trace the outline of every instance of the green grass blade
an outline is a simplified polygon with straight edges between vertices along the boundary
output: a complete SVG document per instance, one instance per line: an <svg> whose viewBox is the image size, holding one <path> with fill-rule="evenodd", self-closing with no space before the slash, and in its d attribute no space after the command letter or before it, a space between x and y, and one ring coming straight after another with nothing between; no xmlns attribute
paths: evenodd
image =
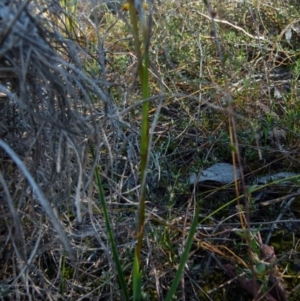
<svg viewBox="0 0 300 301"><path fill-rule="evenodd" d="M176 291L176 289L180 281L186 263L189 257L190 250L193 242L194 235L196 231L196 228L198 224L198 218L200 210L199 207L196 211L195 216L192 222L192 223L186 243L185 248L180 261L179 266L174 279L171 286L166 298L165 301L171 301Z"/></svg>
<svg viewBox="0 0 300 301"><path fill-rule="evenodd" d="M105 200L103 189L100 176L98 169L96 167L95 172L96 182L99 194L99 198L102 208L108 235L111 246L113 257L117 271L119 281L124 298L127 301L129 301L129 295L124 275L121 265L117 249L116 243L111 225L108 214L107 206ZM94 159L95 155L92 147L91 152Z"/></svg>

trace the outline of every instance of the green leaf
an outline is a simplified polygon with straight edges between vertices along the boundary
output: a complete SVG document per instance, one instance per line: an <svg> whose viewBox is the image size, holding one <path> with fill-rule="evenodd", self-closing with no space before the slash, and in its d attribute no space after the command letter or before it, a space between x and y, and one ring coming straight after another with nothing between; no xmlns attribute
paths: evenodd
<svg viewBox="0 0 300 301"><path fill-rule="evenodd" d="M139 260L137 254L134 255L133 275L133 299L134 301L138 301L141 300L141 289L142 291L141 284L141 273L139 264Z"/></svg>
<svg viewBox="0 0 300 301"><path fill-rule="evenodd" d="M107 206L105 199L103 188L101 181L100 174L97 167L95 169L95 173L96 183L98 190L99 194L99 198L102 208L106 227L108 235L109 241L110 242L113 256L117 271L119 281L122 291L123 294L124 300L129 301L129 295L125 279L121 265L117 249L116 243L110 221L108 213ZM95 159L95 155L94 150L91 146L91 152L93 159Z"/></svg>
<svg viewBox="0 0 300 301"><path fill-rule="evenodd" d="M259 263L254 266L254 271L255 271L257 275L263 275L265 274L267 269L266 268L266 264L262 263Z"/></svg>
<svg viewBox="0 0 300 301"><path fill-rule="evenodd" d="M189 257L190 250L193 242L195 231L196 233L196 228L198 224L198 218L200 210L199 211L199 207L196 211L189 233L186 243L185 248L180 261L179 266L174 279L171 286L166 298L165 301L171 301L176 291L176 289L180 281L186 263Z"/></svg>

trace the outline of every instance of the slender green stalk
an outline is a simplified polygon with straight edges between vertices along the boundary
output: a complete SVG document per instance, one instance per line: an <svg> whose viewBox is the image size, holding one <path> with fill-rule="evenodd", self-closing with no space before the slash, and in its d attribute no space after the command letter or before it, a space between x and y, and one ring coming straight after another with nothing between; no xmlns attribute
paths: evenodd
<svg viewBox="0 0 300 301"><path fill-rule="evenodd" d="M134 255L133 280L133 300L141 300L141 295L142 287L141 279L140 260L142 247L145 217L146 189L147 163L148 159L149 143L149 104L148 101L143 103L142 112L141 146L141 189L138 212L137 233L137 242ZM130 19L133 31L135 50L138 61L138 73L142 88L142 95L143 99L149 98L148 69L149 62L148 51L148 30L143 19L143 13L142 8L135 7L133 0L129 0L129 7ZM138 19L141 21L140 24L142 26L143 36L143 42L140 41L139 34ZM141 43L143 44L144 52L142 57ZM136 13L138 10L139 18L138 18Z"/></svg>
<svg viewBox="0 0 300 301"><path fill-rule="evenodd" d="M198 208L193 219L192 223L186 243L184 251L177 270L176 274L166 298L165 301L171 301L176 291L176 289L180 281L186 263L189 257L190 251L191 248L198 223L198 218L200 210Z"/></svg>
<svg viewBox="0 0 300 301"><path fill-rule="evenodd" d="M141 296L142 286L141 276L140 265L138 261L138 258L135 253L134 259L133 272L133 300L141 300Z"/></svg>
<svg viewBox="0 0 300 301"><path fill-rule="evenodd" d="M118 277L122 292L123 292L123 296L126 301L129 301L129 295L124 275L121 265L113 232L108 214L107 206L105 200L104 193L98 168L96 168L95 171L96 182L99 194L99 199L102 207L104 218L109 239L111 246L113 256L117 271L118 275ZM91 152L94 159L95 159L95 156L93 148L91 148Z"/></svg>

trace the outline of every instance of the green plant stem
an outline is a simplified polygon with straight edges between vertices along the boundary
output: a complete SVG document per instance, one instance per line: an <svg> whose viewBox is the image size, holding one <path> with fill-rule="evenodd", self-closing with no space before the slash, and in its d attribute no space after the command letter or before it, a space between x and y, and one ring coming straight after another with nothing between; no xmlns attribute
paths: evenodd
<svg viewBox="0 0 300 301"><path fill-rule="evenodd" d="M144 229L145 217L146 189L146 182L148 158L149 144L149 101L143 102L142 111L141 145L141 165L140 169L141 175L141 190L138 211L137 234L137 242L134 255L133 276L133 300L140 300L142 288L140 263ZM144 24L141 24L143 32L144 58L143 56L142 58L141 43L139 36L138 19L136 12L137 11L133 0L129 0L129 11L133 32L135 49L138 61L138 73L142 88L142 98L145 99L149 98L148 69L149 62L148 51L148 40L147 29Z"/></svg>
<svg viewBox="0 0 300 301"><path fill-rule="evenodd" d="M137 233L138 239L136 247L135 254L138 263L140 263L140 257L142 246L143 232L144 228L145 214L146 190L145 186L147 170L147 161L149 145L149 119L148 121L149 113L149 103L144 101L142 109L142 118L141 141L141 194L139 202L138 217ZM149 98L148 70L149 60L146 44L147 44L147 32L146 28L143 28L143 43L145 52L144 54L144 58L142 57L141 46L140 48L141 42L139 37L138 24L138 19L136 13L136 9L132 0L131 0L129 10L130 14L130 18L133 30L134 41L135 49L138 61L138 69L139 77L141 82L142 90L142 95L143 99Z"/></svg>

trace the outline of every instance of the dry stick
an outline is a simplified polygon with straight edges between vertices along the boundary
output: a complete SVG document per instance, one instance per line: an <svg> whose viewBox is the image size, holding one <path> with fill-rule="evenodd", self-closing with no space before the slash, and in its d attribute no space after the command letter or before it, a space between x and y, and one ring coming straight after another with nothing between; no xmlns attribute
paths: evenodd
<svg viewBox="0 0 300 301"><path fill-rule="evenodd" d="M245 222L248 233L245 237L248 248L248 250L250 261L250 266L253 277L252 281L254 288L256 281L254 266L254 262L251 248L250 233L251 230L250 225L250 220L248 199L248 195L245 184L244 173L242 168L241 157L240 157L238 140L236 130L235 120L233 112L232 103L232 98L229 91L229 87L228 80L226 76L225 60L222 49L221 50L221 45L217 36L217 28L215 19L216 13L212 8L209 2L207 2L207 7L210 14L210 18L212 23L213 35L218 51L219 59L220 57L222 71L224 75L225 98L227 103L227 109L229 120L230 141L235 149L232 152L233 165L236 166L236 159L240 170L240 176L242 188L244 195L245 214L246 218L241 214L241 225ZM235 185L237 196L239 196L239 192L237 180L237 172L235 168L234 171ZM257 296L255 291L254 300L255 300Z"/></svg>
<svg viewBox="0 0 300 301"><path fill-rule="evenodd" d="M214 18L214 22L228 25L237 30L242 32L247 36L253 39L264 41L271 45L274 43L267 39L262 36L256 36L252 35L245 30L241 27L238 26L231 23L226 20L222 20L220 19ZM200 12L200 11L193 10L191 11L202 16L203 17L207 18L207 19L211 20L211 16L209 16ZM296 20L293 24L299 21L300 20ZM291 25L290 23L289 25Z"/></svg>
<svg viewBox="0 0 300 301"><path fill-rule="evenodd" d="M270 205L285 201L287 199L293 198L300 195L300 192L295 192L297 193L293 193L289 195L277 198L272 200L260 202L259 205L261 207Z"/></svg>
<svg viewBox="0 0 300 301"><path fill-rule="evenodd" d="M242 272L242 273L236 276L225 282L217 287L213 289L208 291L207 294L210 294L217 291L218 290L228 285L229 285L236 280L238 280L238 278L243 277L246 275L246 272Z"/></svg>
<svg viewBox="0 0 300 301"><path fill-rule="evenodd" d="M40 203L49 217L54 227L59 235L62 242L71 259L75 259L74 258L70 242L60 222L57 218L50 204L43 194L39 187L33 178L24 164L15 152L11 148L6 142L0 139L0 145L13 160L18 167L23 173L30 184Z"/></svg>
<svg viewBox="0 0 300 301"><path fill-rule="evenodd" d="M192 198L190 198L188 202L188 205L186 209L186 212L183 223L183 230L187 229L186 228L187 220L189 211L192 204ZM182 297L182 301L184 301L186 300L185 295L185 285L184 274L182 274L181 279ZM186 237L188 236L183 235L182 238L182 246L180 248L179 255L182 256L183 250L186 243ZM194 191L195 189L195 184L194 186Z"/></svg>
<svg viewBox="0 0 300 301"><path fill-rule="evenodd" d="M42 118L42 116L35 112L34 111L34 110L24 104L18 96L14 93L13 93L5 87L4 86L0 84L0 92L4 93L9 99L17 103L21 109L26 109L32 116L38 120L42 121L42 122L46 121L69 133L79 136L79 134L68 128L58 123L53 120L45 118Z"/></svg>
<svg viewBox="0 0 300 301"><path fill-rule="evenodd" d="M20 252L21 258L25 263L26 261L26 254L24 234L22 227L20 218L18 215L17 211L14 206L13 201L11 197L9 192L9 188L7 186L4 178L2 172L0 172L0 183L2 183L3 188L6 195L6 199L13 219L15 229L14 233L15 235L17 248Z"/></svg>
<svg viewBox="0 0 300 301"><path fill-rule="evenodd" d="M272 225L270 231L265 241L265 243L267 246L269 242L273 232L278 222L278 220L280 220L290 206L293 202L295 199L295 197L292 197L288 202L281 213L279 215L275 222Z"/></svg>
<svg viewBox="0 0 300 301"><path fill-rule="evenodd" d="M62 134L64 134L65 135L67 140L72 147L76 156L76 157L78 164L79 169L78 178L76 189L75 201L76 213L77 217L77 221L80 225L82 222L81 210L80 199L80 195L82 183L83 171L82 164L79 152L77 150L75 144L69 135L68 136L66 132Z"/></svg>
<svg viewBox="0 0 300 301"><path fill-rule="evenodd" d="M200 115L202 100L202 86L203 68L203 51L201 41L199 37L197 43L199 50L200 59L199 66L199 80L200 78L199 85L199 102L197 112L198 115L197 122L198 127L200 128ZM197 142L198 144L198 141Z"/></svg>
<svg viewBox="0 0 300 301"><path fill-rule="evenodd" d="M15 23L29 2L31 0L26 0L22 2L21 3L18 9L18 10L15 14L13 19L10 22L6 28L6 29L2 34L2 38L0 42L0 48L2 45L14 26Z"/></svg>
<svg viewBox="0 0 300 301"><path fill-rule="evenodd" d="M223 249L226 250L227 254L231 254L230 255L237 260L237 263L242 265L247 268L247 264L232 251L225 246L220 246L216 247L207 242L202 239L200 239L195 236L194 241L202 245L200 246L209 252L213 252L226 258L230 260L233 260L219 249ZM174 230L186 236L188 235L188 232L162 219L151 212L151 215L149 215L149 219L159 224Z"/></svg>
<svg viewBox="0 0 300 301"><path fill-rule="evenodd" d="M35 242L34 246L32 250L29 258L26 263L22 268L17 277L15 277L13 282L8 286L7 290L9 290L10 287L14 287L16 284L19 278L23 276L23 274L26 270L29 265L31 265L34 258L38 250L38 247L40 243L41 239L41 235L42 231L39 231L39 235L37 240Z"/></svg>

